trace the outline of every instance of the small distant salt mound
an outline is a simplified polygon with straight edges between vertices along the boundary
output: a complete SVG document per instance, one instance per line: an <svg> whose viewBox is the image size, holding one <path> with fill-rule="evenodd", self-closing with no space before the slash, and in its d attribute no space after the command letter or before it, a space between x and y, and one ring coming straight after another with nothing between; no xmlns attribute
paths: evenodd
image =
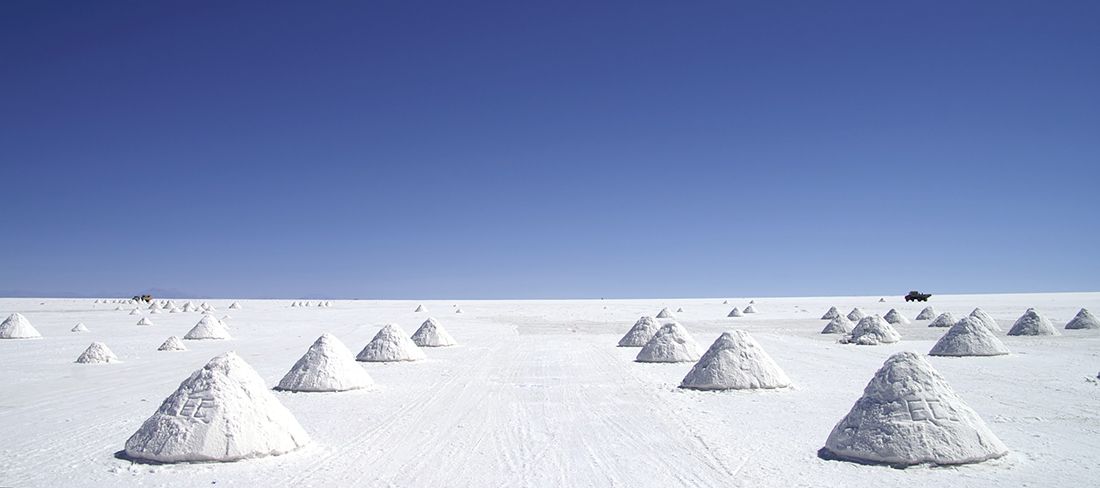
<svg viewBox="0 0 1100 488"><path fill-rule="evenodd" d="M969 316L978 318L982 324L988 328L993 332L1002 332L1003 330L994 318L979 307L974 309Z"/></svg>
<svg viewBox="0 0 1100 488"><path fill-rule="evenodd" d="M1082 308L1073 319L1072 319L1066 324L1065 329L1100 329L1100 321L1086 309Z"/></svg>
<svg viewBox="0 0 1100 488"><path fill-rule="evenodd" d="M129 313L129 315L141 315L141 312L136 308Z"/></svg>
<svg viewBox="0 0 1100 488"><path fill-rule="evenodd" d="M296 302L292 302L290 306L291 307L298 307L298 303Z"/></svg>
<svg viewBox="0 0 1100 488"><path fill-rule="evenodd" d="M99 301L101 300L97 299L92 303L97 304L101 302Z"/></svg>
<svg viewBox="0 0 1100 488"><path fill-rule="evenodd" d="M184 344L177 336L171 336L163 342L157 349L159 351L183 351L188 350Z"/></svg>
<svg viewBox="0 0 1100 488"><path fill-rule="evenodd" d="M374 381L362 367L357 364L352 354L341 341L329 333L325 333L317 339L282 379L275 389L280 390L302 392L335 392L374 387Z"/></svg>
<svg viewBox="0 0 1100 488"><path fill-rule="evenodd" d="M100 364L116 362L120 362L116 355L102 342L93 342L74 362L81 364Z"/></svg>
<svg viewBox="0 0 1100 488"><path fill-rule="evenodd" d="M150 319L146 317L142 317L137 323L136 325L141 326L149 326L153 325L153 323Z"/></svg>
<svg viewBox="0 0 1100 488"><path fill-rule="evenodd" d="M294 417L268 390L263 380L246 362L232 351L216 357L181 383L178 389L163 402L157 411L125 442L125 456L132 459L166 463L187 462L225 462L287 453L310 443L309 437Z"/></svg>
<svg viewBox="0 0 1100 488"><path fill-rule="evenodd" d="M332 302L330 301L326 301L325 304L326 307L330 307L332 306Z"/></svg>
<svg viewBox="0 0 1100 488"><path fill-rule="evenodd" d="M116 306L114 310L116 311L120 311L123 310L121 306L119 305L120 306Z"/></svg>
<svg viewBox="0 0 1100 488"><path fill-rule="evenodd" d="M911 323L909 320L902 315L895 309L892 309L883 317L888 323L896 325L907 325Z"/></svg>
<svg viewBox="0 0 1100 488"><path fill-rule="evenodd" d="M462 309L460 308L456 308L455 311L456 314L460 314L464 313Z"/></svg>
<svg viewBox="0 0 1100 488"><path fill-rule="evenodd" d="M235 301L231 303L228 308L231 309L241 309L241 304L237 301Z"/></svg>
<svg viewBox="0 0 1100 488"><path fill-rule="evenodd" d="M150 314L160 314L162 313L161 309L157 308L159 309L152 309L150 312Z"/></svg>
<svg viewBox="0 0 1100 488"><path fill-rule="evenodd" d="M949 465L979 462L1003 456L1008 450L973 410L969 408L927 360L914 352L901 352L890 357L865 388L863 395L844 418L835 426L819 455L824 458L858 462L906 466L922 464Z"/></svg>
<svg viewBox="0 0 1100 488"><path fill-rule="evenodd" d="M71 332L87 332L90 330L82 323L77 323L71 330Z"/></svg>
<svg viewBox="0 0 1100 488"><path fill-rule="evenodd" d="M162 303L160 308L165 310L169 309L173 306L174 306L172 302L171 301L167 301Z"/></svg>
<svg viewBox="0 0 1100 488"><path fill-rule="evenodd" d="M726 317L742 317L743 315L742 311L740 310L736 307L734 307L729 313Z"/></svg>
<svg viewBox="0 0 1100 488"><path fill-rule="evenodd" d="M666 307L659 311L655 318L668 319L675 319L675 317L671 311Z"/></svg>
<svg viewBox="0 0 1100 488"><path fill-rule="evenodd" d="M618 347L642 347L654 336L659 328L659 326L653 318L648 316L641 316L634 324L630 330L622 337L618 343Z"/></svg>
<svg viewBox="0 0 1100 488"><path fill-rule="evenodd" d="M728 300L724 300L723 303L724 304L728 304Z"/></svg>
<svg viewBox="0 0 1100 488"><path fill-rule="evenodd" d="M750 304L755 304L755 301L754 300L750 300L749 304L752 305Z"/></svg>
<svg viewBox="0 0 1100 488"><path fill-rule="evenodd" d="M684 311L682 307L681 307L676 310L677 313L683 313Z"/></svg>
<svg viewBox="0 0 1100 488"><path fill-rule="evenodd" d="M180 313L180 309L174 306L173 307L169 309L169 313Z"/></svg>
<svg viewBox="0 0 1100 488"><path fill-rule="evenodd" d="M215 307L204 302L201 306L201 308L205 311L210 312L214 312L218 310Z"/></svg>
<svg viewBox="0 0 1100 488"><path fill-rule="evenodd" d="M835 306L833 306L820 318L823 320L830 320L835 318L839 316L839 312Z"/></svg>
<svg viewBox="0 0 1100 488"><path fill-rule="evenodd" d="M851 333L840 340L841 343L863 345L874 345L894 343L900 341L901 337L895 329L887 322L877 315L867 316L860 320Z"/></svg>
<svg viewBox="0 0 1100 488"><path fill-rule="evenodd" d="M882 303L886 302L886 299L885 298L881 298L880 297L879 302Z"/></svg>
<svg viewBox="0 0 1100 488"><path fill-rule="evenodd" d="M1029 308L1014 324L1007 335L1012 336L1051 336L1059 334L1050 321L1041 315L1033 308Z"/></svg>
<svg viewBox="0 0 1100 488"><path fill-rule="evenodd" d="M418 305L414 312L426 312L426 311L425 307L421 304L422 305Z"/></svg>
<svg viewBox="0 0 1100 488"><path fill-rule="evenodd" d="M186 340L226 340L232 338L224 324L215 317L211 315L203 315L199 322L183 337Z"/></svg>
<svg viewBox="0 0 1100 488"><path fill-rule="evenodd" d="M636 357L637 362L684 362L695 361L700 358L700 348L683 326L676 322L671 322L662 326L643 347Z"/></svg>
<svg viewBox="0 0 1100 488"><path fill-rule="evenodd" d="M928 354L934 356L993 356L1009 354L1009 350L978 317L969 316L960 320L945 333L934 346Z"/></svg>
<svg viewBox="0 0 1100 488"><path fill-rule="evenodd" d="M927 306L916 316L915 320L932 320L938 316L932 306Z"/></svg>
<svg viewBox="0 0 1100 488"><path fill-rule="evenodd" d="M790 379L758 343L746 331L736 330L723 333L709 348L682 381L680 388L705 390L756 389L773 389L791 386Z"/></svg>
<svg viewBox="0 0 1100 488"><path fill-rule="evenodd" d="M416 345L422 347L444 347L456 345L457 343L449 333L433 318L429 317L414 333L411 338Z"/></svg>
<svg viewBox="0 0 1100 488"><path fill-rule="evenodd" d="M188 302L183 305L181 309L184 312L189 312L193 311L192 303Z"/></svg>
<svg viewBox="0 0 1100 488"><path fill-rule="evenodd" d="M413 361L425 359L426 356L405 332L397 324L388 324L380 330L356 357L357 361L378 362Z"/></svg>
<svg viewBox="0 0 1100 488"><path fill-rule="evenodd" d="M855 326L856 325L845 316L838 313L823 329L820 333L825 334L850 334Z"/></svg>
<svg viewBox="0 0 1100 488"><path fill-rule="evenodd" d="M859 308L857 307L852 309L847 316L848 319L856 323L868 315Z"/></svg>
<svg viewBox="0 0 1100 488"><path fill-rule="evenodd" d="M757 311L751 301L748 306L743 309L743 313L757 313Z"/></svg>
<svg viewBox="0 0 1100 488"><path fill-rule="evenodd" d="M929 323L928 327L951 327L957 322L953 315L949 312L944 312L938 316L930 323Z"/></svg>
<svg viewBox="0 0 1100 488"><path fill-rule="evenodd" d="M13 313L2 323L0 323L0 339L25 339L42 338L41 334L37 331L26 317L19 313Z"/></svg>

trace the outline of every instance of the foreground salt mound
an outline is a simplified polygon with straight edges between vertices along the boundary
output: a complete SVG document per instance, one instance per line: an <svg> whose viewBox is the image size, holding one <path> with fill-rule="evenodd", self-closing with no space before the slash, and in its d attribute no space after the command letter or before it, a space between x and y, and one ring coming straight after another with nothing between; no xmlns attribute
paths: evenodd
<svg viewBox="0 0 1100 488"><path fill-rule="evenodd" d="M659 312L656 316L657 318L666 319L675 319L675 317L671 311L666 307L659 311Z"/></svg>
<svg viewBox="0 0 1100 488"><path fill-rule="evenodd" d="M334 392L368 388L374 386L374 381L369 375L355 360L350 350L337 338L329 333L325 333L317 339L282 379L275 389L300 392Z"/></svg>
<svg viewBox="0 0 1100 488"><path fill-rule="evenodd" d="M1051 336L1059 334L1050 321L1041 315L1033 308L1029 308L1014 324L1007 335L1012 336Z"/></svg>
<svg viewBox="0 0 1100 488"><path fill-rule="evenodd" d="M41 334L37 331L26 317L19 313L13 313L2 323L0 323L0 339L25 339L42 338Z"/></svg>
<svg viewBox="0 0 1100 488"><path fill-rule="evenodd" d="M642 347L655 335L659 328L659 326L653 317L645 316L641 316L634 324L630 330L622 337L618 343L618 347Z"/></svg>
<svg viewBox="0 0 1100 488"><path fill-rule="evenodd" d="M916 316L915 320L931 320L937 317L937 314L932 306L927 306Z"/></svg>
<svg viewBox="0 0 1100 488"><path fill-rule="evenodd" d="M883 317L888 323L896 325L907 325L911 323L907 318L902 315L895 309L892 309Z"/></svg>
<svg viewBox="0 0 1100 488"><path fill-rule="evenodd" d="M928 355L937 356L993 356L1009 354L1009 350L1003 343L978 317L969 316L962 319L949 329L939 340L930 351Z"/></svg>
<svg viewBox="0 0 1100 488"><path fill-rule="evenodd" d="M695 361L700 358L700 349L698 345L682 325L676 322L671 322L662 326L643 347L636 357L637 362L684 362Z"/></svg>
<svg viewBox="0 0 1100 488"><path fill-rule="evenodd" d="M832 306L821 318L821 320L830 320L835 318L840 315L839 312L835 306Z"/></svg>
<svg viewBox="0 0 1100 488"><path fill-rule="evenodd" d="M979 319L981 323L994 332L1002 332L1003 330L994 318L979 307L973 310L969 316L974 317Z"/></svg>
<svg viewBox="0 0 1100 488"><path fill-rule="evenodd" d="M823 329L820 333L825 334L848 334L852 332L855 324L845 316L838 313Z"/></svg>
<svg viewBox="0 0 1100 488"><path fill-rule="evenodd" d="M188 350L184 344L177 336L171 336L163 342L157 349L159 351L183 351Z"/></svg>
<svg viewBox="0 0 1100 488"><path fill-rule="evenodd" d="M74 362L81 364L102 364L116 362L120 362L116 355L102 342L93 342Z"/></svg>
<svg viewBox="0 0 1100 488"><path fill-rule="evenodd" d="M736 307L734 307L729 313L726 317L742 317L743 313Z"/></svg>
<svg viewBox="0 0 1100 488"><path fill-rule="evenodd" d="M848 319L854 322L858 322L868 315L858 307L852 309L847 315Z"/></svg>
<svg viewBox="0 0 1100 488"><path fill-rule="evenodd" d="M212 315L203 315L199 322L183 337L186 340L226 340L232 338L224 324Z"/></svg>
<svg viewBox="0 0 1100 488"><path fill-rule="evenodd" d="M890 357L867 385L862 396L843 419L833 429L819 455L823 458L900 466L923 464L949 465L979 462L1002 456L1008 452L1007 448L989 429L984 422L953 390L943 377L921 356L912 352L901 352Z"/></svg>
<svg viewBox="0 0 1100 488"><path fill-rule="evenodd" d="M378 362L413 361L425 359L426 355L419 348L397 324L388 324L381 329L356 357L358 361Z"/></svg>
<svg viewBox="0 0 1100 488"><path fill-rule="evenodd" d="M893 327L878 315L874 315L865 317L859 321L851 333L840 340L841 343L863 345L874 345L894 343L900 341L901 337Z"/></svg>
<svg viewBox="0 0 1100 488"><path fill-rule="evenodd" d="M1072 319L1065 325L1065 329L1100 329L1100 321L1086 309L1082 308L1073 319Z"/></svg>
<svg viewBox="0 0 1100 488"><path fill-rule="evenodd" d="M682 381L680 388L705 390L756 389L773 389L791 386L790 379L759 344L744 330L736 330L722 334L709 348Z"/></svg>
<svg viewBox="0 0 1100 488"><path fill-rule="evenodd" d="M87 332L90 330L82 323L77 323L71 330L71 332L81 333L82 332Z"/></svg>
<svg viewBox="0 0 1100 488"><path fill-rule="evenodd" d="M308 444L311 440L294 417L267 389L262 378L242 359L232 351L214 358L181 383L177 390L164 401L157 411L126 441L124 455L131 459L166 463L187 462L222 462L287 453Z"/></svg>
<svg viewBox="0 0 1100 488"><path fill-rule="evenodd" d="M938 316L931 322L929 323L928 327L951 327L957 322L954 317L950 312L944 312Z"/></svg>
<svg viewBox="0 0 1100 488"><path fill-rule="evenodd" d="M453 337L433 318L429 317L414 333L411 338L416 345L422 347L444 347L453 346L457 344Z"/></svg>
<svg viewBox="0 0 1100 488"><path fill-rule="evenodd" d="M754 306L752 302L750 302L750 304L746 307L743 310L744 313L757 313L757 311Z"/></svg>

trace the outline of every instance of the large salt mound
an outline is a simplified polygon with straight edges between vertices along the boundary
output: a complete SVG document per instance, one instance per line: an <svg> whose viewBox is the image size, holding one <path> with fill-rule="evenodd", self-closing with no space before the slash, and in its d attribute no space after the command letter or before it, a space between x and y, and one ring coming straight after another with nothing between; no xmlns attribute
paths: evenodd
<svg viewBox="0 0 1100 488"><path fill-rule="evenodd" d="M657 318L668 319L675 319L675 317L671 311L666 307L659 311L659 312L656 316Z"/></svg>
<svg viewBox="0 0 1100 488"><path fill-rule="evenodd" d="M978 318L981 323L993 332L1002 332L1003 330L994 318L979 307L974 309L969 316Z"/></svg>
<svg viewBox="0 0 1100 488"><path fill-rule="evenodd" d="M962 319L949 329L939 340L930 351L928 355L937 356L993 356L1009 354L1009 350L978 317L970 316Z"/></svg>
<svg viewBox="0 0 1100 488"><path fill-rule="evenodd" d="M163 342L158 348L157 351L183 351L187 349L183 342L179 338L175 336L171 336Z"/></svg>
<svg viewBox="0 0 1100 488"><path fill-rule="evenodd" d="M1082 308L1073 319L1072 319L1066 324L1065 329L1100 329L1100 321L1086 309Z"/></svg>
<svg viewBox="0 0 1100 488"><path fill-rule="evenodd" d="M676 322L670 322L661 327L649 342L645 344L636 357L637 362L684 362L695 361L700 358L699 347L683 326Z"/></svg>
<svg viewBox="0 0 1100 488"><path fill-rule="evenodd" d="M988 428L979 416L963 402L946 381L924 358L914 352L901 352L890 357L865 388L863 395L844 418L835 426L819 455L824 458L901 466L924 464L948 465L980 462L1007 454L1007 448Z"/></svg>
<svg viewBox="0 0 1100 488"><path fill-rule="evenodd" d="M875 345L893 343L900 341L901 337L895 329L878 315L873 315L862 318L849 335L840 340L841 343L864 345Z"/></svg>
<svg viewBox="0 0 1100 488"><path fill-rule="evenodd" d="M212 315L203 315L199 322L182 338L186 340L220 340L232 338L224 324Z"/></svg>
<svg viewBox="0 0 1100 488"><path fill-rule="evenodd" d="M929 323L928 327L951 327L957 322L954 317L950 312L945 312L937 316L933 321Z"/></svg>
<svg viewBox="0 0 1100 488"><path fill-rule="evenodd" d="M360 366L345 345L333 335L325 333L316 340L279 383L276 389L280 390L304 392L332 392L368 388L374 386L374 381L364 369Z"/></svg>
<svg viewBox="0 0 1100 488"><path fill-rule="evenodd" d="M642 347L654 336L659 328L659 326L653 318L648 316L641 316L634 324L630 330L622 337L618 343L618 347Z"/></svg>
<svg viewBox="0 0 1100 488"><path fill-rule="evenodd" d="M835 306L833 306L820 318L823 320L830 320L835 318L840 315L839 312Z"/></svg>
<svg viewBox="0 0 1100 488"><path fill-rule="evenodd" d="M858 307L852 309L847 315L848 319L854 322L858 322L868 315Z"/></svg>
<svg viewBox="0 0 1100 488"><path fill-rule="evenodd" d="M1014 324L1007 335L1012 336L1038 336L1059 335L1059 333L1048 319L1039 314L1036 310L1029 308Z"/></svg>
<svg viewBox="0 0 1100 488"><path fill-rule="evenodd" d="M425 359L425 355L401 328L395 324L388 324L380 330L356 357L357 361L380 362L405 361L413 361Z"/></svg>
<svg viewBox="0 0 1100 488"><path fill-rule="evenodd" d="M82 323L77 323L71 330L71 332L87 332L90 330Z"/></svg>
<svg viewBox="0 0 1100 488"><path fill-rule="evenodd" d="M308 444L310 439L294 417L267 389L261 377L235 353L229 352L216 357L181 383L177 390L164 401L157 411L126 441L124 455L131 459L166 463L185 462L235 461L241 459L283 454Z"/></svg>
<svg viewBox="0 0 1100 488"><path fill-rule="evenodd" d="M457 343L451 335L433 318L429 317L414 333L411 338L415 344L421 347L444 347L456 345Z"/></svg>
<svg viewBox="0 0 1100 488"><path fill-rule="evenodd" d="M883 317L888 323L896 325L907 325L911 323L907 318L902 315L895 309L892 309Z"/></svg>
<svg viewBox="0 0 1100 488"><path fill-rule="evenodd" d="M0 323L0 339L25 339L42 338L41 334L37 331L26 317L19 313L13 313L2 323Z"/></svg>
<svg viewBox="0 0 1100 488"><path fill-rule="evenodd" d="M746 331L737 330L723 333L709 348L682 381L680 388L707 390L756 389L771 389L788 387L791 383L790 379L759 344Z"/></svg>
<svg viewBox="0 0 1100 488"><path fill-rule="evenodd" d="M116 362L120 362L116 355L102 342L94 342L76 359L75 363L86 364L100 364Z"/></svg>
<svg viewBox="0 0 1100 488"><path fill-rule="evenodd" d="M754 306L755 305L751 303L743 309L743 313L757 313L757 311Z"/></svg>
<svg viewBox="0 0 1100 488"><path fill-rule="evenodd" d="M736 307L734 307L729 313L726 317L742 317L743 313Z"/></svg>
<svg viewBox="0 0 1100 488"><path fill-rule="evenodd" d="M855 324L845 316L838 313L823 329L821 333L824 334L848 334L852 332Z"/></svg>
<svg viewBox="0 0 1100 488"><path fill-rule="evenodd" d="M932 306L927 306L916 316L915 320L931 320L937 317L937 314Z"/></svg>

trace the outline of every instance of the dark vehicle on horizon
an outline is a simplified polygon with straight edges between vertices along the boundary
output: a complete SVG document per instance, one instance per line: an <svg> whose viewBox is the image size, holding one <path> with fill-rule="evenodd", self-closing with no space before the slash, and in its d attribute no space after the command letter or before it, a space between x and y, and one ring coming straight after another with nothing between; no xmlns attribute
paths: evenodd
<svg viewBox="0 0 1100 488"><path fill-rule="evenodd" d="M904 298L906 302L916 301L925 302L933 295L916 291L910 291Z"/></svg>

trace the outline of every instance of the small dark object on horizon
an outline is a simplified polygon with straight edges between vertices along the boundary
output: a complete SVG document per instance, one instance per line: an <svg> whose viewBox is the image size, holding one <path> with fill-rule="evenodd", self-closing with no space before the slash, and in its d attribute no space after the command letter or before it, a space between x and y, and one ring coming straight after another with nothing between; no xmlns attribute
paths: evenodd
<svg viewBox="0 0 1100 488"><path fill-rule="evenodd" d="M917 301L925 302L933 295L925 293L921 293L918 291L910 291L904 298L906 302Z"/></svg>

